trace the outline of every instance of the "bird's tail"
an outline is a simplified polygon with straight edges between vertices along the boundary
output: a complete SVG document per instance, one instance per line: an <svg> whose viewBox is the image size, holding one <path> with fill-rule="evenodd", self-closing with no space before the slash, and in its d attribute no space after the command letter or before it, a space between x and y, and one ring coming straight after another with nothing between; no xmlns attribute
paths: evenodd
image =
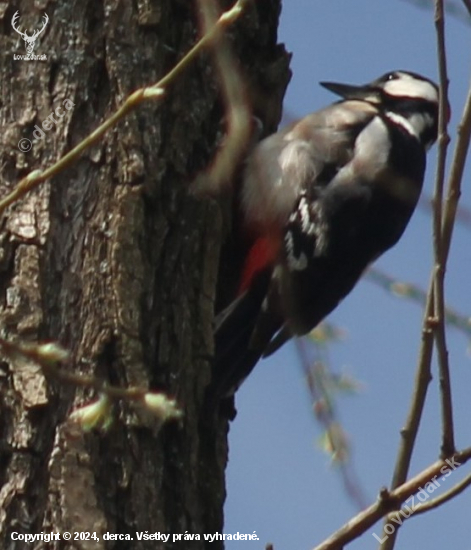
<svg viewBox="0 0 471 550"><path fill-rule="evenodd" d="M271 269L267 269L257 274L250 287L225 309L216 316L215 325L215 355L211 381L207 395L207 405L214 410L218 408L221 401L232 397L238 388L253 369L255 365L263 354L265 346L268 342L258 338L254 341L253 335L262 313L262 307L268 291L271 277ZM279 327L276 322L274 327L268 331L269 335L268 340Z"/></svg>

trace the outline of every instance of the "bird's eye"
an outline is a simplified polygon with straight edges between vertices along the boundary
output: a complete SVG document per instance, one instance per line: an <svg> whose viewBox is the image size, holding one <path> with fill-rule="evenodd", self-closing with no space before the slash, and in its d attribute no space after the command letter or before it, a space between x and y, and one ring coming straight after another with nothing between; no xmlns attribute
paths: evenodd
<svg viewBox="0 0 471 550"><path fill-rule="evenodd" d="M389 81L397 79L397 77L396 73L389 73L386 78L387 81Z"/></svg>

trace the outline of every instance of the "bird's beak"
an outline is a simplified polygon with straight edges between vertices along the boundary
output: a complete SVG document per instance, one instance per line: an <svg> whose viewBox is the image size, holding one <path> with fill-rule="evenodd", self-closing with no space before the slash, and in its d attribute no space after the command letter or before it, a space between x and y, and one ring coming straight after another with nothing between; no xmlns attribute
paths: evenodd
<svg viewBox="0 0 471 550"><path fill-rule="evenodd" d="M330 82L320 82L320 85L337 95L345 99L354 99L365 100L373 102L378 102L380 99L379 95L380 95L378 88L370 84L359 86Z"/></svg>

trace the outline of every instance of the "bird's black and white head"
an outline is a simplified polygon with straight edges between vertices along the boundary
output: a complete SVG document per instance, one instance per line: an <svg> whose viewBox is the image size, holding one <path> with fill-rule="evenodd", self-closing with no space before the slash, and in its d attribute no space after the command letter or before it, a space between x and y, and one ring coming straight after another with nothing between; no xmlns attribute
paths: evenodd
<svg viewBox="0 0 471 550"><path fill-rule="evenodd" d="M336 94L348 100L363 100L376 105L391 122L403 127L410 133L416 136L426 149L430 148L437 139L438 123L439 88L434 82L416 73L400 70L387 73L370 83L360 86L356 86L322 81L321 85Z"/></svg>

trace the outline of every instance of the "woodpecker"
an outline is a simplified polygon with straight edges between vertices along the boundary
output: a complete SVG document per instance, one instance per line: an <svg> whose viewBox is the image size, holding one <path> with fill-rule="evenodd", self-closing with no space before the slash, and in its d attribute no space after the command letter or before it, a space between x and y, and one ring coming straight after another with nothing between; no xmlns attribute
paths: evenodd
<svg viewBox="0 0 471 550"><path fill-rule="evenodd" d="M244 230L254 237L243 272L239 296L216 317L215 344L215 362L212 392L219 399L232 395L260 358L270 355L291 338L307 334L326 317L353 288L368 265L396 243L403 233L416 206L421 191L426 163L426 152L437 139L439 88L434 82L413 72L399 70L387 73L369 84L358 86L321 81L322 86L343 99L311 114L261 141L248 157L241 190L241 212Z"/></svg>

